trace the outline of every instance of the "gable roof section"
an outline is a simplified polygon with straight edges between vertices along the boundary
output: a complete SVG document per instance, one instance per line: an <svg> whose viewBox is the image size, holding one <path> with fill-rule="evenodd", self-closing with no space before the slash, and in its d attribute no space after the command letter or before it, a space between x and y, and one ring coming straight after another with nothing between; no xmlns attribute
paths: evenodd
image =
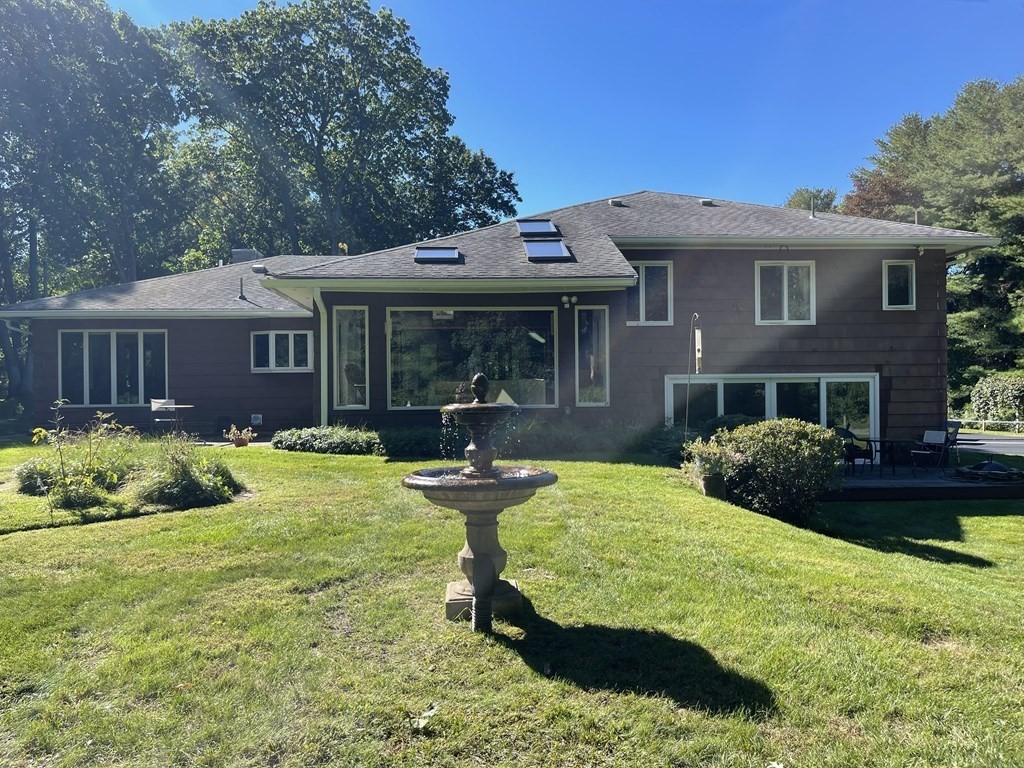
<svg viewBox="0 0 1024 768"><path fill-rule="evenodd" d="M436 239L365 254L342 256L278 256L261 260L269 275L253 274L251 261L25 302L2 308L0 317L31 318L59 311L62 317L87 317L115 313L121 317L310 317L316 290L470 292L578 291L626 288L634 284L637 276L620 249L665 248L845 248L923 247L943 250L947 255L1000 243L998 238L959 230L822 213L811 217L809 211L645 191L617 198L614 206L606 198L526 217L552 219L571 256L567 259L530 261L515 220ZM416 258L416 246L457 248L458 259L441 261ZM238 299L240 279L245 299Z"/></svg>
<svg viewBox="0 0 1024 768"><path fill-rule="evenodd" d="M644 191L618 198L619 205L611 205L607 199L544 212L528 218L552 219L574 258L563 261L536 263L528 260L515 220L430 241L429 246L458 248L460 258L446 263L424 263L414 260L417 243L375 252L332 259L293 269L274 270L268 285L287 293L289 281L315 283L319 286L369 290L460 290L460 282L468 290L481 290L481 286L523 285L523 289L541 288L548 279L564 286L573 279L595 287L621 287L635 276L619 248L688 247L860 247L927 247L952 252L999 244L997 238L959 230L822 213L810 217L810 211L724 201L709 201L698 197Z"/></svg>
<svg viewBox="0 0 1024 768"><path fill-rule="evenodd" d="M919 246L955 250L999 244L998 238L960 230L817 212L812 217L807 210L708 199L684 195L644 191L618 198L623 205L614 206L603 200L541 214L554 220L571 219L580 221L579 226L605 232L620 247L666 244L672 246L774 246L786 243L792 247L847 246Z"/></svg>
<svg viewBox="0 0 1024 768"><path fill-rule="evenodd" d="M23 318L48 315L58 310L64 318L107 315L113 312L122 317L188 316L193 317L312 317L312 312L260 284L262 276L252 272L253 261L92 289L64 295L25 301L0 308L0 316ZM270 269L287 269L308 264L315 257L301 256L279 256L259 260ZM245 299L239 299L240 286Z"/></svg>

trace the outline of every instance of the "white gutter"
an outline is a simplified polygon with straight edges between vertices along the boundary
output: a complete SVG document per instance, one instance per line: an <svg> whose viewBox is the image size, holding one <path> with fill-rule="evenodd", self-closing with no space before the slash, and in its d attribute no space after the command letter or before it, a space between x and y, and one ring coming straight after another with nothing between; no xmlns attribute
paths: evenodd
<svg viewBox="0 0 1024 768"><path fill-rule="evenodd" d="M320 315L320 426L328 426L328 388L329 384L328 369L328 341L327 332L328 328L326 308L322 298L321 289L317 286L313 292L313 298Z"/></svg>
<svg viewBox="0 0 1024 768"><path fill-rule="evenodd" d="M612 237L613 242L618 248L635 249L658 249L681 248L721 249L747 248L752 249L774 249L784 245L793 250L814 249L915 248L921 246L928 248L940 248L948 252L955 249L969 249L998 246L1001 238L984 235L968 235L961 237L928 236L878 237L853 236L849 237L805 237L797 235L786 237L731 237L727 236L703 237Z"/></svg>
<svg viewBox="0 0 1024 768"><path fill-rule="evenodd" d="M308 319L312 316L311 312L303 310L274 311L252 311L242 312L231 310L218 311L214 310L145 310L122 311L113 308L90 310L66 310L56 307L51 309L41 310L0 310L0 318L77 319L109 318L142 319L228 319Z"/></svg>
<svg viewBox="0 0 1024 768"><path fill-rule="evenodd" d="M548 292L555 293L617 290L632 287L637 282L635 275L619 277L523 279L439 278L369 278L365 279L341 278L271 278L260 281L261 286L285 296L303 285L326 291L353 292L460 293L472 294L485 293L525 293Z"/></svg>

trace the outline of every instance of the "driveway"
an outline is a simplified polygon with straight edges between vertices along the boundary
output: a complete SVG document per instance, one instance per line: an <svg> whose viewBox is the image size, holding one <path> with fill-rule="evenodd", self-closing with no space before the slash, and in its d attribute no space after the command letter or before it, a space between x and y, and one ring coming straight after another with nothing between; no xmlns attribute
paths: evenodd
<svg viewBox="0 0 1024 768"><path fill-rule="evenodd" d="M962 437L967 440L979 439L982 445L973 445L961 443L960 447L966 450L976 450L982 452L1010 455L1024 455L1024 436L997 436L965 433L961 433Z"/></svg>

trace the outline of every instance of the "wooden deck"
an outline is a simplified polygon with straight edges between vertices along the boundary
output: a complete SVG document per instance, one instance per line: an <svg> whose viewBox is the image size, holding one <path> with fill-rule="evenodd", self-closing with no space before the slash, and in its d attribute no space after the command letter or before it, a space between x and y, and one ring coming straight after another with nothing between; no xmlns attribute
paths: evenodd
<svg viewBox="0 0 1024 768"><path fill-rule="evenodd" d="M955 467L942 470L917 471L915 475L908 466L897 466L894 474L887 465L881 472L878 468L868 468L862 473L844 475L842 490L825 495L822 500L827 501L933 500L1019 499L1024 499L1024 483L967 480L957 476Z"/></svg>

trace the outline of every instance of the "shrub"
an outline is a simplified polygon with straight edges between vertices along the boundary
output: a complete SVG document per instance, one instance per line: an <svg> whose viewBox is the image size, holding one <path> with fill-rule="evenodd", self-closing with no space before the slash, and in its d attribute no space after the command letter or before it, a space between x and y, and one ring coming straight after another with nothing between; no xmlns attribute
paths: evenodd
<svg viewBox="0 0 1024 768"><path fill-rule="evenodd" d="M103 503L110 493L122 486L139 466L137 455L138 434L134 429L118 424L109 413L97 412L90 422L78 429L69 429L63 426L64 419L61 410L65 401L56 401L53 407L53 429L37 428L33 431L33 443L46 443L53 449L50 453L21 465L14 470L20 492L36 495L46 495L53 507L80 510Z"/></svg>
<svg viewBox="0 0 1024 768"><path fill-rule="evenodd" d="M979 380L971 391L971 403L976 416L983 420L1019 420L1024 410L1024 372L1016 371L996 374Z"/></svg>
<svg viewBox="0 0 1024 768"><path fill-rule="evenodd" d="M838 471L843 457L843 441L831 430L795 419L776 419L738 427L731 431L720 431L708 441L701 441L691 446L692 455L715 461L721 468L726 480L729 500L747 509L795 524L805 524L816 510L818 496L837 486L840 476Z"/></svg>
<svg viewBox="0 0 1024 768"><path fill-rule="evenodd" d="M230 501L235 494L243 490L243 486L235 480L230 471L221 461L204 453L186 436L173 433L160 438L158 456L153 467L140 478L136 491L139 501L179 509L209 506Z"/></svg>
<svg viewBox="0 0 1024 768"><path fill-rule="evenodd" d="M377 432L367 429L342 426L319 426L313 427L282 430L274 434L271 443L274 448L283 450L329 454L367 455L384 455L384 449L380 437Z"/></svg>
<svg viewBox="0 0 1024 768"><path fill-rule="evenodd" d="M443 455L447 457L461 456L461 448L465 446L465 441L459 445L460 438L457 432L445 438L447 444L442 447L442 430L438 427L383 428L379 433L382 454L391 457L420 458L439 458Z"/></svg>

